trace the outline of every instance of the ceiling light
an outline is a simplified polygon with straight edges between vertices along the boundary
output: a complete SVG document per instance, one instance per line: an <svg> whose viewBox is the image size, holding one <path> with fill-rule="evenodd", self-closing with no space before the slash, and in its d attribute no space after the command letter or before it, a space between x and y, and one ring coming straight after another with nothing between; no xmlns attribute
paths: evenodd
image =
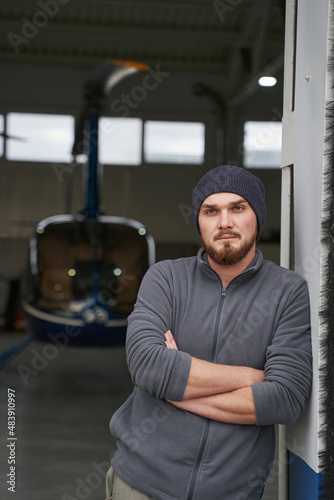
<svg viewBox="0 0 334 500"><path fill-rule="evenodd" d="M263 76L258 80L258 84L261 86L267 87L271 87L277 84L277 80L275 77L269 76Z"/></svg>

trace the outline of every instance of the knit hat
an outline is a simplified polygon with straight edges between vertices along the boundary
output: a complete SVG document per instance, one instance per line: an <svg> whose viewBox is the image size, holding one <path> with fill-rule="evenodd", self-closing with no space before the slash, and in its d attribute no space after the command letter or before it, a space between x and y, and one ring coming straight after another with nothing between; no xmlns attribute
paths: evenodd
<svg viewBox="0 0 334 500"><path fill-rule="evenodd" d="M264 187L261 181L254 175L247 170L243 168L232 165L223 165L215 168L209 171L202 177L193 191L192 204L192 213L196 228L200 232L198 220L200 209L205 199L212 194L222 192L228 192L237 194L241 196L250 204L256 215L258 224L257 239L258 240L266 219L266 208L264 198Z"/></svg>

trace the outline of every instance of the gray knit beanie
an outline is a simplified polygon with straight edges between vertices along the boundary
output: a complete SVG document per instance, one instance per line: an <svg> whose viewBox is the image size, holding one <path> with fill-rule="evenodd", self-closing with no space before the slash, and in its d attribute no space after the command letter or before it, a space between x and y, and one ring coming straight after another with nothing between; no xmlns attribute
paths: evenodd
<svg viewBox="0 0 334 500"><path fill-rule="evenodd" d="M196 228L200 232L199 228L198 217L200 209L205 199L212 194L222 192L228 192L237 194L243 197L250 205L256 214L258 223L257 240L258 240L266 219L266 208L264 198L264 188L262 182L254 175L247 170L243 168L232 165L223 165L215 168L209 171L202 177L193 191L192 204L192 213Z"/></svg>

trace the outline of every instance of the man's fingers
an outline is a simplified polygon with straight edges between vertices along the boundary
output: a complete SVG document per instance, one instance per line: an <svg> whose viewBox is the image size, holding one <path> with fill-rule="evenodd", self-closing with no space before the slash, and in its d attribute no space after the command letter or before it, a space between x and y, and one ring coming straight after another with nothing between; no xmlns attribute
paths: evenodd
<svg viewBox="0 0 334 500"><path fill-rule="evenodd" d="M174 338L170 330L168 330L165 334L166 341L165 342L166 345L168 349L173 349L178 350L178 348Z"/></svg>

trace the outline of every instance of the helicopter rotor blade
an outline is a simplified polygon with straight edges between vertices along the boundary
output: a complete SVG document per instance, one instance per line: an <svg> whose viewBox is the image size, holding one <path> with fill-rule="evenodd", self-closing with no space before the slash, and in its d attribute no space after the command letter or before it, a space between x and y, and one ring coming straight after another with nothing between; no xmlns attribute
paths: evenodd
<svg viewBox="0 0 334 500"><path fill-rule="evenodd" d="M4 132L0 132L0 136L6 139L13 140L22 141L20 142L25 142L28 140L26 139L21 137L9 135L8 134Z"/></svg>

